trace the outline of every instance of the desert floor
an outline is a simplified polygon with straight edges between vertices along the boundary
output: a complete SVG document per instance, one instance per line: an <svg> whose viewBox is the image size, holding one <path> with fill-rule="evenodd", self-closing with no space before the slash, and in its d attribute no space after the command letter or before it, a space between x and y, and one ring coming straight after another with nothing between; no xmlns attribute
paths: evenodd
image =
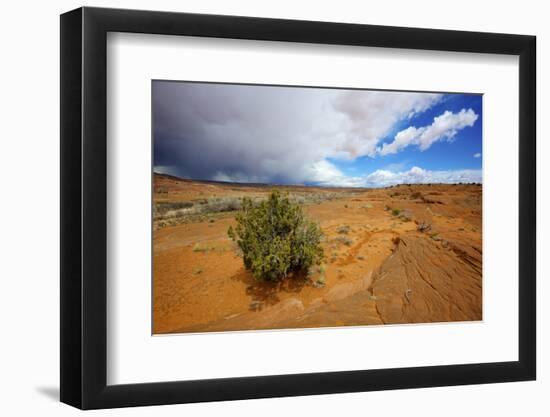
<svg viewBox="0 0 550 417"><path fill-rule="evenodd" d="M309 218L319 223L324 233L324 269L309 276L289 278L279 285L257 282L244 267L235 245L227 236L228 227L235 224L233 211L224 211L223 205L245 196L260 198L267 195L273 187L249 186L181 180L168 176L155 174L154 183L153 306L153 334L169 333L412 323L482 320L482 185L404 185L383 189L343 189L300 187L277 187L304 202L304 211ZM210 205L215 208L213 212L197 210ZM317 278L324 274L324 285L318 285Z"/></svg>

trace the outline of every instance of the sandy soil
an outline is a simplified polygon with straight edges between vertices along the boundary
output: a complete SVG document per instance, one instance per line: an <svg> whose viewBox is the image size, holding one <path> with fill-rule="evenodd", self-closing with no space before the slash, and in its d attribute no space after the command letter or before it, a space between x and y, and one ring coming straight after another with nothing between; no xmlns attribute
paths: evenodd
<svg viewBox="0 0 550 417"><path fill-rule="evenodd" d="M478 185L407 185L384 189L328 189L304 187L285 187L289 192L341 194L334 199L304 205L304 210L309 217L319 223L325 235L325 286L315 286L316 276L291 278L278 285L258 282L246 271L233 243L227 237L227 227L234 224L233 212L219 213L213 216L160 228L154 230L153 333L167 333L289 328L482 320L482 242L481 205L482 187ZM203 198L234 196L262 196L270 192L266 187L187 181L156 175L154 202L192 201ZM347 233L342 231L342 226L349 226Z"/></svg>

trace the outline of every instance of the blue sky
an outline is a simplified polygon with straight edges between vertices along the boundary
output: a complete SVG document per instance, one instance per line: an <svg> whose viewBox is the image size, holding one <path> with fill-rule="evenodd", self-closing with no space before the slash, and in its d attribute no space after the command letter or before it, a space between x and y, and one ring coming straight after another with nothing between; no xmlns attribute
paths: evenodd
<svg viewBox="0 0 550 417"><path fill-rule="evenodd" d="M155 172L162 172L186 178L241 182L252 182L361 187L381 187L402 183L433 183L482 182L482 95L333 89L162 81L153 81L153 102L154 166Z"/></svg>
<svg viewBox="0 0 550 417"><path fill-rule="evenodd" d="M416 115L409 119L399 121L388 135L381 140L382 144L392 141L396 133L410 126L420 127L430 125L434 118L448 111L456 113L463 109L471 109L479 116L473 126L462 129L454 136L452 141L443 141L434 143L426 150L421 151L418 147L410 146L395 154L391 154L380 157L374 157L365 156L350 160L328 159L347 176L354 176L364 172L373 172L377 170L406 171L416 166L435 171L462 170L466 169L477 170L482 170L482 95L446 94L439 103L422 113Z"/></svg>

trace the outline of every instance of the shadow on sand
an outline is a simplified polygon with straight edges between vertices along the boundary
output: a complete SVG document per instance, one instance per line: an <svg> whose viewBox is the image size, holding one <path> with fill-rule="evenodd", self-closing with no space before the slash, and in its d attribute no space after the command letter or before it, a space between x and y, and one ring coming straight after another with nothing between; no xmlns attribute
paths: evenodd
<svg viewBox="0 0 550 417"><path fill-rule="evenodd" d="M265 307L277 304L280 300L279 295L281 292L290 293L299 293L303 287L311 284L306 273L301 271L289 274L287 278L280 282L265 282L256 280L251 272L244 269L242 269L230 279L240 281L246 285L246 293L251 299L249 311L260 311Z"/></svg>

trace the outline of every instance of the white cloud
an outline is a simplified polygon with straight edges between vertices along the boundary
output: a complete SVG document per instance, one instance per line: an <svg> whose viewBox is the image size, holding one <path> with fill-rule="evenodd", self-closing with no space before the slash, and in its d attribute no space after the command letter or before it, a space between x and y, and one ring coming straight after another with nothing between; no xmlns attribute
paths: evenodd
<svg viewBox="0 0 550 417"><path fill-rule="evenodd" d="M472 156L475 158L480 158L481 157L481 153L476 153Z"/></svg>
<svg viewBox="0 0 550 417"><path fill-rule="evenodd" d="M397 133L394 138L393 142L385 143L382 147L378 147L377 150L380 155L394 154L411 145L417 145L421 151L427 150L433 143L442 140L452 141L458 131L464 128L473 126L479 116L471 109L462 109L459 113L454 113L447 111L436 117L431 125L417 128L418 127L411 126Z"/></svg>
<svg viewBox="0 0 550 417"><path fill-rule="evenodd" d="M314 182L327 183L333 183L341 180L344 176L340 170L333 164L326 160L322 160L315 163L310 166L309 171L307 175L307 180Z"/></svg>
<svg viewBox="0 0 550 417"><path fill-rule="evenodd" d="M401 120L408 119L427 110L442 98L442 94L418 93L409 93L374 91L369 92L361 91L348 91L340 95L333 100L333 107L340 113L346 116L345 131L345 139L340 148L340 156L351 159L360 156L376 156L376 146L382 138L386 136L395 124Z"/></svg>
<svg viewBox="0 0 550 417"><path fill-rule="evenodd" d="M353 177L344 175L335 165L328 161L322 160L310 166L306 181L315 184L336 187L363 187L363 177Z"/></svg>
<svg viewBox="0 0 550 417"><path fill-rule="evenodd" d="M376 188L402 184L416 184L439 183L451 184L460 183L482 183L482 170L445 170L435 171L427 170L414 166L410 170L399 172L394 172L387 170L377 170L370 174L359 177L346 177L335 167L330 176L325 177L324 181L318 181L319 185L329 186L362 187Z"/></svg>
<svg viewBox="0 0 550 417"><path fill-rule="evenodd" d="M469 183L471 182L482 183L482 174L481 170L458 170L436 171L427 170L417 167L413 167L407 171L394 173L389 171L383 171L379 170L369 175L365 179L366 186L377 187L381 187L400 184L416 184L439 183L453 184L454 183Z"/></svg>

